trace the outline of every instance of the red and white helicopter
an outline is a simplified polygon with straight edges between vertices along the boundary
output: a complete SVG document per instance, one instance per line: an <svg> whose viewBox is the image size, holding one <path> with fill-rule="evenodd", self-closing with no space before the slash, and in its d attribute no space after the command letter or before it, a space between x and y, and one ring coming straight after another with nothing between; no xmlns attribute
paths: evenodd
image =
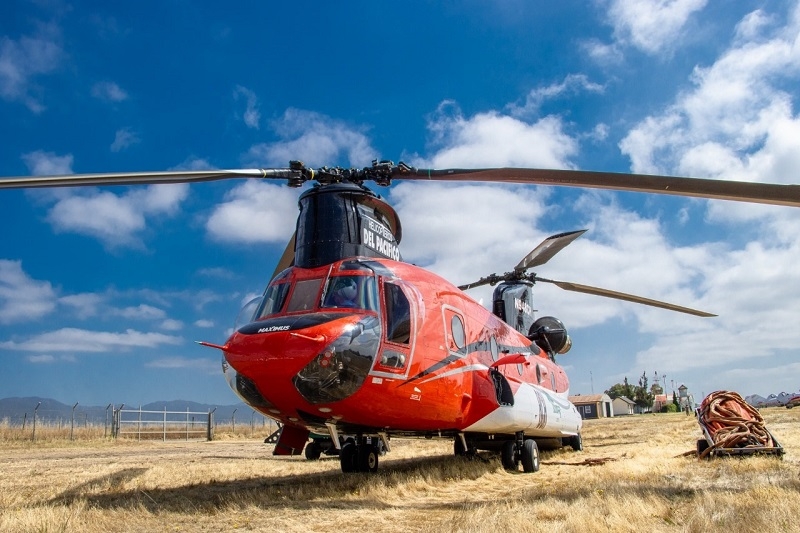
<svg viewBox="0 0 800 533"><path fill-rule="evenodd" d="M390 449L390 436L439 437L453 439L456 455L482 450L500 450L503 467L532 473L539 469L539 446L568 446L582 450L581 416L568 398L569 380L555 357L568 351L572 343L564 325L554 317L533 317L532 286L538 282L552 283L563 289L619 299L705 317L713 315L692 309L619 292L540 277L528 270L543 264L584 232L578 230L549 237L510 271L458 287L427 270L402 261L398 247L402 232L399 217L388 204L362 184L368 180L387 187L393 180L410 179L536 184L612 189L795 206L800 206L799 186L580 171L505 168L428 170L384 161L363 169L326 168L312 169L293 161L289 168L96 174L0 179L0 188L144 184L204 181L231 178L283 179L296 188L311 180L316 185L300 195L297 228L263 295L243 308L235 331L224 344L200 343L223 351L223 372L232 389L254 409L283 424L274 454L319 456L323 439L339 452L342 472L377 471L379 456ZM484 284L495 285L491 312L463 291ZM325 436L309 443L310 434Z"/></svg>

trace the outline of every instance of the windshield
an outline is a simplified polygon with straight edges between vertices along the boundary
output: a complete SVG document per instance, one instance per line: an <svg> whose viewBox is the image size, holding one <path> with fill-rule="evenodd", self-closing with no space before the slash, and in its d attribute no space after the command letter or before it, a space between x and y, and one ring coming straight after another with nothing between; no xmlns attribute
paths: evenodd
<svg viewBox="0 0 800 533"><path fill-rule="evenodd" d="M280 312L287 295L290 284L288 283L277 283L268 287L263 297L262 304L255 316L255 320L259 320Z"/></svg>
<svg viewBox="0 0 800 533"><path fill-rule="evenodd" d="M342 308L361 309L377 311L377 295L375 278L371 276L336 276L328 278L322 308Z"/></svg>

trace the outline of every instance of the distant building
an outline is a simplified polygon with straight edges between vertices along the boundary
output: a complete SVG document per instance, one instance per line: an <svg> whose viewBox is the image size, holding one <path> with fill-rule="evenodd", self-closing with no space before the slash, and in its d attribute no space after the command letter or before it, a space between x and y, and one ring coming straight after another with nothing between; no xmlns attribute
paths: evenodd
<svg viewBox="0 0 800 533"><path fill-rule="evenodd" d="M631 415L635 413L635 409L636 405L634 401L630 399L625 396L621 396L616 398L612 400L613 414L614 416Z"/></svg>
<svg viewBox="0 0 800 533"><path fill-rule="evenodd" d="M662 412L663 408L672 400L668 398L666 394L656 394L654 397L654 401L652 409L652 412L658 413Z"/></svg>
<svg viewBox="0 0 800 533"><path fill-rule="evenodd" d="M591 419L607 417L613 417L614 415L612 400L606 393L601 394L583 395L570 396L569 399L577 408L583 419Z"/></svg>

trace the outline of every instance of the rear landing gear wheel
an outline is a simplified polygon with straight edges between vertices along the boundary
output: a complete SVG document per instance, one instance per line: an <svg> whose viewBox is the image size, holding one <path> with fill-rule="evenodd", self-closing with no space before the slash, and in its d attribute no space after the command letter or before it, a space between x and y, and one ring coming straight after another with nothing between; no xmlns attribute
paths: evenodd
<svg viewBox="0 0 800 533"><path fill-rule="evenodd" d="M540 459L538 446L533 439L525 439L523 446L522 455L521 459L523 467L523 471L527 473L531 473L539 471L540 467Z"/></svg>
<svg viewBox="0 0 800 533"><path fill-rule="evenodd" d="M320 457L322 452L321 445L316 441L311 441L306 445L305 450L305 456L307 460L318 460Z"/></svg>
<svg viewBox="0 0 800 533"><path fill-rule="evenodd" d="M501 451L501 461L503 468L509 471L518 471L518 463L516 455L516 444L514 440L509 440L504 442Z"/></svg>

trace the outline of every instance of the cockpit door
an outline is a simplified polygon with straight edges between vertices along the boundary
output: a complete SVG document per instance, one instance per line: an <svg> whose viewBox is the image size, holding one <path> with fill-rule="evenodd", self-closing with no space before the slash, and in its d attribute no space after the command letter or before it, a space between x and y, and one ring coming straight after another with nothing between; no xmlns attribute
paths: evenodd
<svg viewBox="0 0 800 533"><path fill-rule="evenodd" d="M406 375L415 343L415 320L414 305L400 282L384 281L382 295L383 337L379 354L372 373L395 377Z"/></svg>

